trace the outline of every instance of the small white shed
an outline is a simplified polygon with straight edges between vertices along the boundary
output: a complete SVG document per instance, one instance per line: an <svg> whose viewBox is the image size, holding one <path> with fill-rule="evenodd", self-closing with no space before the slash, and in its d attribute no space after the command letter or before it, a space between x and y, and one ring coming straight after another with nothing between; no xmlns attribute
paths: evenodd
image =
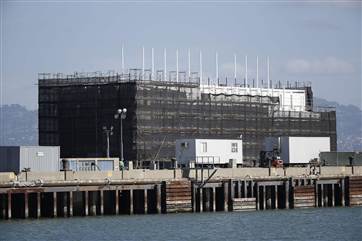
<svg viewBox="0 0 362 241"><path fill-rule="evenodd" d="M281 137L269 137L265 138L264 143L264 151L271 151L274 149L279 149L280 153L280 156L284 163L292 164L307 163L313 159L319 157L319 152L325 152L330 151L330 137L303 137L283 136Z"/></svg>
<svg viewBox="0 0 362 241"><path fill-rule="evenodd" d="M221 165L228 164L231 162L238 164L243 164L243 160L242 139L180 139L176 141L176 157L177 163L183 165L187 165L191 162L195 162L195 164L206 164Z"/></svg>

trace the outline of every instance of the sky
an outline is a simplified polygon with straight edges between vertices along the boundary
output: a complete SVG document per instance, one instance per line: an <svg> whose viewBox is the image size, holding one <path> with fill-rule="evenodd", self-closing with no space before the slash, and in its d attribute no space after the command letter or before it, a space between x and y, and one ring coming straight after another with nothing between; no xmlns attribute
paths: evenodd
<svg viewBox="0 0 362 241"><path fill-rule="evenodd" d="M237 54L237 71L238 79L243 79L245 72L245 55L248 55L248 80L256 77L256 55L259 59L259 78L265 80L267 75L266 58L270 56L270 78L274 81L293 81L311 82L315 96L345 104L352 104L362 108L362 49L361 44L362 26L361 1L309 1L305 0L293 1L169 1L68 1L1 1L1 67L0 104L21 104L30 109L37 109L37 82L38 74L43 72L58 73L88 72L113 70L121 72L121 46L124 45L125 68L142 68L142 46L145 46L145 66L151 68L151 47L155 50L155 69L163 69L163 49L167 47L167 70L175 70L176 48L179 52L179 69L187 71L187 50L191 50L191 71L199 71L199 51L203 52L203 76L215 78L215 53L218 52L220 78L233 78L234 62L234 54Z"/></svg>

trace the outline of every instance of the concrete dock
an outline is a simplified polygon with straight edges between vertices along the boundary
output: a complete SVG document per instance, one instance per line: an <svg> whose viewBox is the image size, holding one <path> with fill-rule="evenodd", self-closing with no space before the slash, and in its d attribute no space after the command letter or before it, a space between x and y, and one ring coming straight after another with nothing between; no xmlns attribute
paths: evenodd
<svg viewBox="0 0 362 241"><path fill-rule="evenodd" d="M185 212L246 211L255 210L304 208L344 206L357 206L362 205L362 166L344 166L342 167L326 167L312 168L308 167L274 168L228 168L204 170L189 169L157 170L138 169L118 172L74 172L70 171L47 173L38 173L34 172L22 173L16 176L12 173L0 173L0 219L85 216L104 215L166 213Z"/></svg>

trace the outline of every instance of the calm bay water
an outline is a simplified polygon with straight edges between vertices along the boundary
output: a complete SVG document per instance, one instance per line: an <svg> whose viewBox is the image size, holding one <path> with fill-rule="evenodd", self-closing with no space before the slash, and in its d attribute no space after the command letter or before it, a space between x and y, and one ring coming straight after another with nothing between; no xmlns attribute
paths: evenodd
<svg viewBox="0 0 362 241"><path fill-rule="evenodd" d="M144 241L155 240L159 241L164 240L213 240L217 241L236 240L324 240L329 241L352 240L362 240L362 207L357 208L331 208L296 210L265 211L237 213L213 213L150 215L117 216L66 218L31 220L6 220L0 221L0 240L12 241L29 240L34 241L47 240L45 241L56 240L62 241L71 240L78 241L127 240Z"/></svg>

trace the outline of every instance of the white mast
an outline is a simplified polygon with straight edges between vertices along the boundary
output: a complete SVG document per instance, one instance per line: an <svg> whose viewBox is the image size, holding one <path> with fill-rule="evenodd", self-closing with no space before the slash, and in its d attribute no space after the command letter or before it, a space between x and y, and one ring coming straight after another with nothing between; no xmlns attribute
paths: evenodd
<svg viewBox="0 0 362 241"><path fill-rule="evenodd" d="M142 47L142 75L141 79L144 80L145 65L145 58L144 47Z"/></svg>
<svg viewBox="0 0 362 241"><path fill-rule="evenodd" d="M188 77L190 81L191 78L191 51L189 47L188 52Z"/></svg>
<svg viewBox="0 0 362 241"><path fill-rule="evenodd" d="M176 49L176 82L179 82L179 69L178 54L178 49Z"/></svg>
<svg viewBox="0 0 362 241"><path fill-rule="evenodd" d="M122 74L124 74L124 68L125 70L124 61L124 46L122 43L121 54L121 62Z"/></svg>
<svg viewBox="0 0 362 241"><path fill-rule="evenodd" d="M151 79L153 80L155 75L154 60L154 48L152 48L151 51Z"/></svg>
<svg viewBox="0 0 362 241"><path fill-rule="evenodd" d="M246 55L245 57L245 86L247 89L248 85L248 74L247 67L248 69L247 63L248 59Z"/></svg>
<svg viewBox="0 0 362 241"><path fill-rule="evenodd" d="M218 54L217 51L215 56L216 68L216 80L218 84L219 81L219 73L218 58Z"/></svg>
<svg viewBox="0 0 362 241"><path fill-rule="evenodd" d="M259 72L258 74L259 69L258 71L259 66L258 59L258 55L256 58L256 87L258 90L259 86Z"/></svg>
<svg viewBox="0 0 362 241"><path fill-rule="evenodd" d="M202 66L203 68L202 63L202 51L200 51L199 55L200 67L199 65L200 69L200 84L202 84L203 78L203 72L202 74L203 69Z"/></svg>
<svg viewBox="0 0 362 241"><path fill-rule="evenodd" d="M268 88L267 86L268 92L269 94L270 82L270 61L269 63L270 59L269 61L269 56L267 56L267 82Z"/></svg>
<svg viewBox="0 0 362 241"><path fill-rule="evenodd" d="M167 81L167 55L166 48L164 48L164 81Z"/></svg>
<svg viewBox="0 0 362 241"><path fill-rule="evenodd" d="M234 79L236 83L237 73L237 57L235 53L234 56Z"/></svg>

